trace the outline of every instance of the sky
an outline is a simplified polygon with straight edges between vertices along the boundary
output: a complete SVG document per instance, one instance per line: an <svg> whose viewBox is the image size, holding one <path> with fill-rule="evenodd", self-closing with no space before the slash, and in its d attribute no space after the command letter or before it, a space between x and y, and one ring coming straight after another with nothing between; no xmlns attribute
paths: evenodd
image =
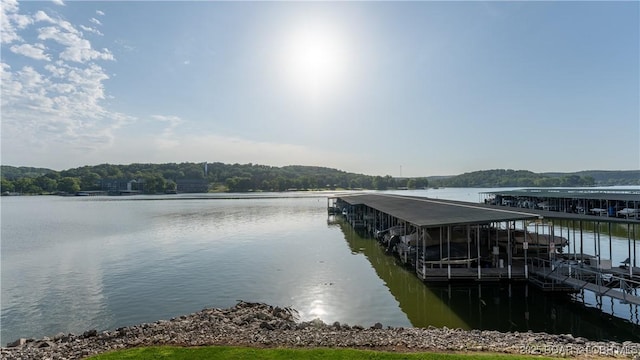
<svg viewBox="0 0 640 360"><path fill-rule="evenodd" d="M250 163L275 166L296 165L321 166L370 175L413 177L457 174L488 169L513 169L540 172L570 172L584 170L640 170L640 2L477 2L365 2L66 1L60 0L46 2L1 0L1 164L62 170L86 165L143 163L196 162Z"/></svg>

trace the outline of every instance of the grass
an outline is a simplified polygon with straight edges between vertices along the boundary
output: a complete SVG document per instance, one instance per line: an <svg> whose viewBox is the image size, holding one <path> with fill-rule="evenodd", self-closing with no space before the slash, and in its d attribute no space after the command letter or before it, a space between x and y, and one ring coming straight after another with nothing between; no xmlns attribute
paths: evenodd
<svg viewBox="0 0 640 360"><path fill-rule="evenodd" d="M326 359L345 360L373 359L378 360L420 359L439 360L501 360L552 359L533 356L475 353L467 354L429 353L430 352L416 353L386 352L380 351L345 349L328 349L323 348L313 349L296 349L272 348L268 349L256 348L219 346L197 347L176 347L160 346L158 347L147 347L115 351L93 356L88 359L93 360L136 360L167 359L176 360L187 359L191 360L220 359L234 360L239 359L261 359L265 360L302 359L322 360Z"/></svg>

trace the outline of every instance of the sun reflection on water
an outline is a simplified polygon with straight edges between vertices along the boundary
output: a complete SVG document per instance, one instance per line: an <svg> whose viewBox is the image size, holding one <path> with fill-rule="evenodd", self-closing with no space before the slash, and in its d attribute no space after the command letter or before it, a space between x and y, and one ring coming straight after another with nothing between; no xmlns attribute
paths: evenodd
<svg viewBox="0 0 640 360"><path fill-rule="evenodd" d="M314 317L315 318L321 318L327 314L323 300L317 299L311 302L310 306L309 315Z"/></svg>

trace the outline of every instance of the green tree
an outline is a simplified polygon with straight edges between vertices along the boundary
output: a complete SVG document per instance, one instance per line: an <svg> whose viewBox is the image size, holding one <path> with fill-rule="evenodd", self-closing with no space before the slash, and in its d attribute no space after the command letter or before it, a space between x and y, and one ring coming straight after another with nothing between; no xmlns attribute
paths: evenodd
<svg viewBox="0 0 640 360"><path fill-rule="evenodd" d="M139 179L143 185L143 189L144 193L150 194L163 193L166 188L166 180L160 174L156 174L142 173Z"/></svg>
<svg viewBox="0 0 640 360"><path fill-rule="evenodd" d="M165 185L165 191L174 191L177 189L177 185L175 181L171 180L168 180Z"/></svg>
<svg viewBox="0 0 640 360"><path fill-rule="evenodd" d="M582 185L585 186L591 186L595 185L595 181L593 177L591 176L584 176L586 177L582 177Z"/></svg>
<svg viewBox="0 0 640 360"><path fill-rule="evenodd" d="M16 192L21 193L28 193L31 188L33 184L33 180L32 178L22 177L24 178L20 178L15 181L14 182L14 187Z"/></svg>
<svg viewBox="0 0 640 360"><path fill-rule="evenodd" d="M0 179L0 192L4 193L5 192L14 192L15 190L14 183L11 181L3 177L3 178Z"/></svg>
<svg viewBox="0 0 640 360"><path fill-rule="evenodd" d="M373 180L373 187L377 190L384 190L388 187L387 186L383 177L379 176L375 176L375 177Z"/></svg>
<svg viewBox="0 0 640 360"><path fill-rule="evenodd" d="M39 177L34 180L35 184L41 188L44 192L50 192L48 193L55 192L57 189L57 181L51 178L46 175Z"/></svg>
<svg viewBox="0 0 640 360"><path fill-rule="evenodd" d="M252 183L250 178L244 177L233 177L229 179L228 178L226 184L230 192L244 192L250 190L251 188Z"/></svg>
<svg viewBox="0 0 640 360"><path fill-rule="evenodd" d="M429 186L429 182L427 178L421 177L419 178L415 178L415 187L418 188L425 188Z"/></svg>
<svg viewBox="0 0 640 360"><path fill-rule="evenodd" d="M79 191L80 191L80 179L73 177L62 177L58 183L58 190L63 192L70 193L75 193Z"/></svg>
<svg viewBox="0 0 640 360"><path fill-rule="evenodd" d="M100 179L101 179L100 175L94 172L88 171L83 174L80 178L80 186L82 190L98 190L100 185Z"/></svg>

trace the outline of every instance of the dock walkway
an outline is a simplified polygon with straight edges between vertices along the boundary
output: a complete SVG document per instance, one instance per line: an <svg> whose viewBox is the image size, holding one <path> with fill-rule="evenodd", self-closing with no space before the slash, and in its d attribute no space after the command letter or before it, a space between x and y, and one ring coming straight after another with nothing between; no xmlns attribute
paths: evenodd
<svg viewBox="0 0 640 360"><path fill-rule="evenodd" d="M637 296L635 290L640 285L637 281L622 278L618 278L614 276L607 277L606 274L597 274L588 278L592 281L588 281L578 278L581 274L575 270L573 274L565 274L561 271L553 270L549 268L531 268L532 274L539 275L562 284L568 285L576 289L584 289L589 290L600 296L607 296L629 303L640 305L640 296ZM604 284L598 284L593 281L601 282Z"/></svg>

